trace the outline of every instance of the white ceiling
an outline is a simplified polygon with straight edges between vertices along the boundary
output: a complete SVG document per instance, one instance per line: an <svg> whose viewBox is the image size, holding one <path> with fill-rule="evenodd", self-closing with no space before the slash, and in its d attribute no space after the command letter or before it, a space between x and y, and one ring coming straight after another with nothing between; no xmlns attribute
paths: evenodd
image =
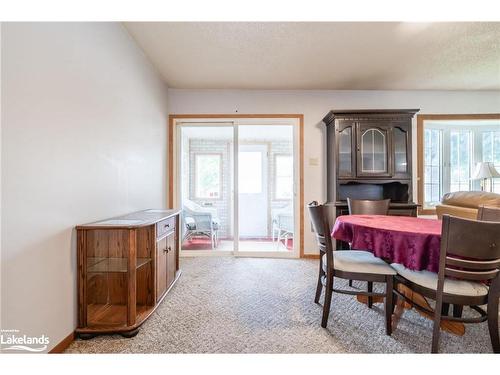
<svg viewBox="0 0 500 375"><path fill-rule="evenodd" d="M124 24L127 29L161 73L169 87L205 89L212 88L255 89L356 89L423 90L500 90L500 23L383 23L363 22L299 23L277 22L270 23L256 22L217 22L203 23L142 22Z"/></svg>

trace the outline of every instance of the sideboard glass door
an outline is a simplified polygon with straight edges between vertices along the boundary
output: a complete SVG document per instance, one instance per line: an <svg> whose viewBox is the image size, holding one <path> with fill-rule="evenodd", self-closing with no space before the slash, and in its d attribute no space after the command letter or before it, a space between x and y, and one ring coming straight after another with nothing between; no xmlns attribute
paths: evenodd
<svg viewBox="0 0 500 375"><path fill-rule="evenodd" d="M359 126L358 137L358 176L390 176L389 165L389 137L388 128L362 124Z"/></svg>
<svg viewBox="0 0 500 375"><path fill-rule="evenodd" d="M93 328L102 327L123 327L127 325L128 309L128 288L127 284L129 277L128 271L129 259L129 231L125 229L117 229L113 231L96 229L86 232L87 249L86 256L86 299L87 305L85 306L87 319L86 326Z"/></svg>
<svg viewBox="0 0 500 375"><path fill-rule="evenodd" d="M339 177L354 177L353 168L353 124L345 125L341 124L338 129L338 173Z"/></svg>
<svg viewBox="0 0 500 375"><path fill-rule="evenodd" d="M408 159L408 155L411 153L408 140L409 138L409 130L407 124L394 126L393 131L394 155L394 176L402 178L411 178L411 166Z"/></svg>

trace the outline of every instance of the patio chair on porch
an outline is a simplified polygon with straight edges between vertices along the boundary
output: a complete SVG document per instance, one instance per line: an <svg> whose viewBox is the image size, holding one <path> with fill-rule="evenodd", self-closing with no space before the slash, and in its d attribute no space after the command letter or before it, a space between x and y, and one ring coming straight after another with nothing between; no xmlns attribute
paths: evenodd
<svg viewBox="0 0 500 375"><path fill-rule="evenodd" d="M290 203L283 208L275 209L273 213L272 226L272 237L273 243L276 239L277 243L278 248L283 239L285 248L288 248L288 242L289 240L293 241L294 233L294 226L293 205Z"/></svg>
<svg viewBox="0 0 500 375"><path fill-rule="evenodd" d="M218 233L220 226L220 221L217 215L217 211L215 208L203 207L196 203L186 198L183 202L183 210L182 214L183 220L183 231L184 229L183 241L188 240L195 236L207 236L211 241L211 248L214 249L219 243Z"/></svg>

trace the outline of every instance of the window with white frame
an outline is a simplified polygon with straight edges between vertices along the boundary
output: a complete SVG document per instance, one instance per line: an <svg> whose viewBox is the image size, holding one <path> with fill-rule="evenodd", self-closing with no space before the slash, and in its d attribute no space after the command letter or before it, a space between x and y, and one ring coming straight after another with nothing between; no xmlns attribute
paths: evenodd
<svg viewBox="0 0 500 375"><path fill-rule="evenodd" d="M473 179L473 173L476 163L483 161L492 162L496 168L500 171L500 121L484 120L479 120L475 122L458 120L454 121L447 120L445 121L433 120L424 122L424 208L432 208L439 203L442 196L447 192L461 191L480 190L479 181ZM500 193L500 179L495 179L493 183L493 191Z"/></svg>
<svg viewBox="0 0 500 375"><path fill-rule="evenodd" d="M222 194L222 154L209 154L197 153L194 155L195 159L195 166L194 170L195 176L195 199L220 199Z"/></svg>
<svg viewBox="0 0 500 375"><path fill-rule="evenodd" d="M287 200L293 198L293 155L279 155L275 155L275 200Z"/></svg>

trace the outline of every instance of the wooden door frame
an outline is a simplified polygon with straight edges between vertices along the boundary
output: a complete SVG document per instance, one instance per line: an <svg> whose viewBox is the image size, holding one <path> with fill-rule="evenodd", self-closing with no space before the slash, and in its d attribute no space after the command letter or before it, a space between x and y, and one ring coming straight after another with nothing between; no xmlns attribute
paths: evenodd
<svg viewBox="0 0 500 375"><path fill-rule="evenodd" d="M182 119L246 119L250 118L261 119L270 119L274 118L289 119L294 119L298 120L299 132L298 148L299 156L299 166L298 170L299 174L299 220L300 218L299 235L300 239L299 244L299 257L304 259L304 180L303 176L304 168L304 114L170 114L168 120L168 147L167 154L168 164L168 207L173 209L174 201L174 195L173 197L174 187L173 175L174 169L174 138L176 121Z"/></svg>
<svg viewBox="0 0 500 375"><path fill-rule="evenodd" d="M439 120L443 121L448 120L500 120L500 113L489 113L485 114L418 114L417 117L417 194L419 207L418 208L418 215L436 215L436 209L425 209L424 206L424 134L424 121L429 120Z"/></svg>

